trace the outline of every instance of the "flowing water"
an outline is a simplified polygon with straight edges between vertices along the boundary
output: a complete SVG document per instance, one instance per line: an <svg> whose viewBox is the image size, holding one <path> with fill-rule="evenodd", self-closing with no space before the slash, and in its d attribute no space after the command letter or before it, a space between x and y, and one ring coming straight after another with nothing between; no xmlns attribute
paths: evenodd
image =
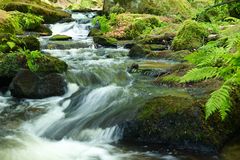
<svg viewBox="0 0 240 160"><path fill-rule="evenodd" d="M48 37L41 37L40 40L42 45L43 51L59 58L67 62L69 66L69 70L65 75L68 82L68 91L64 96L47 98L38 100L17 100L11 97L8 91L0 96L0 120L2 123L0 133L0 160L121 160L125 159L130 160L180 160L185 159L194 160L207 159L197 156L192 156L185 154L174 154L170 152L165 153L153 152L145 146L141 147L133 147L118 145L118 141L121 139L122 129L117 125L122 122L133 118L138 108L149 98L165 94L184 94L185 90L170 89L157 87L150 83L151 77L134 74L132 75L127 72L127 67L134 63L138 62L151 61L142 59L136 60L132 60L127 57L128 50L119 47L118 49L95 48L91 37L87 37L91 26L91 20L95 15L95 13L75 13L71 15L76 21L68 23L54 24L50 26L54 34L63 34L73 37L73 41L63 42L50 42ZM162 63L173 63L166 61L158 61Z"/></svg>

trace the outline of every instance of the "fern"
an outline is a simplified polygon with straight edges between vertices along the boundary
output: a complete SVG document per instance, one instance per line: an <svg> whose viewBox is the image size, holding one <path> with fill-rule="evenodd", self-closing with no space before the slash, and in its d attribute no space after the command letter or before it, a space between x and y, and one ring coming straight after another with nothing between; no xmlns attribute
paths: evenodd
<svg viewBox="0 0 240 160"><path fill-rule="evenodd" d="M219 72L219 68L215 67L205 67L201 68L195 68L191 70L181 78L180 82L182 83L191 82L195 82L211 78L216 77L218 76Z"/></svg>
<svg viewBox="0 0 240 160"><path fill-rule="evenodd" d="M205 108L206 119L214 113L214 112L219 111L222 119L223 121L226 118L227 114L232 106L231 98L230 93L232 89L231 86L226 85L228 84L223 84L221 88L217 90L212 93L210 98L207 102Z"/></svg>

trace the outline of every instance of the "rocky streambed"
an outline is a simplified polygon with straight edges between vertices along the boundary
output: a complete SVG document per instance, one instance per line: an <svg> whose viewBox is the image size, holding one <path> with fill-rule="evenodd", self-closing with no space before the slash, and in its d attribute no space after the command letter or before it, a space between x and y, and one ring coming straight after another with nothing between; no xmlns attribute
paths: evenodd
<svg viewBox="0 0 240 160"><path fill-rule="evenodd" d="M68 70L64 74L65 82L55 74L52 78L36 75L29 75L29 82L22 81L21 74L17 76L24 85L34 81L43 84L50 81L54 84L61 84L65 90L65 94L61 90L57 90L62 94L54 97L39 99L16 99L10 96L9 90L0 95L0 118L1 122L0 143L0 156L2 160L57 160L61 159L68 160L80 159L85 160L119 160L123 159L136 160L179 159L206 160L219 159L218 154L219 150L236 132L240 125L237 111L231 114L232 119L227 120L223 123L219 123L220 119L217 115L205 122L203 106L210 93L221 84L221 81L207 81L196 84L187 84L181 85L162 78L173 73L181 76L190 66L181 58L189 52L171 52L168 47L173 35L167 35L163 37L153 37L153 40L139 44L124 42L110 44L107 40L93 38L88 36L92 27L91 20L96 13L72 13L74 21L49 25L53 35L64 35L68 37L51 40L51 36L39 37L42 51L63 61L68 65ZM57 88L47 85L43 93L50 92ZM37 90L44 90L36 82ZM61 69L66 70L65 65L61 63ZM145 58L145 54L149 54L149 58ZM12 86L20 84L13 82ZM155 41L163 43L157 45ZM35 95L28 90L30 95Z"/></svg>

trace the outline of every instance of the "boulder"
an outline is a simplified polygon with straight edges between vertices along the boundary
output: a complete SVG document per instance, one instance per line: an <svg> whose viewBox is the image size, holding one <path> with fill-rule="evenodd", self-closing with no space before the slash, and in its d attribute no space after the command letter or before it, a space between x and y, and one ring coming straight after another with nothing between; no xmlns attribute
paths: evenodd
<svg viewBox="0 0 240 160"><path fill-rule="evenodd" d="M11 53L0 55L0 77L4 77L13 78L17 73L19 71L23 68L28 69L32 69L37 73L62 73L66 71L68 67L66 63L58 59L58 58L43 54L37 51L33 51L35 52L19 53ZM32 63L27 63L30 62Z"/></svg>
<svg viewBox="0 0 240 160"><path fill-rule="evenodd" d="M50 30L46 25L41 24L35 31L39 33L40 36L51 36L52 34L51 28Z"/></svg>
<svg viewBox="0 0 240 160"><path fill-rule="evenodd" d="M197 49L202 46L203 46L206 41L207 43L207 38L209 34L208 32L208 28L202 24L195 21L189 20L188 20L184 22L182 27L181 28L178 32L172 43L172 49L177 51L182 50L193 50Z"/></svg>
<svg viewBox="0 0 240 160"><path fill-rule="evenodd" d="M138 45L134 45L130 50L128 56L132 58L140 58L144 57L151 52L143 47L144 46Z"/></svg>
<svg viewBox="0 0 240 160"><path fill-rule="evenodd" d="M218 114L213 115L210 119L206 120L203 108L208 96L205 91L205 96L198 93L195 94L198 98L188 95L190 94L182 95L164 95L159 97L155 97L147 101L144 106L140 108L136 116L133 120L127 122L122 125L124 129L122 142L127 143L140 143L144 145L151 145L164 147L169 149L174 148L174 149L187 150L192 152L211 153L216 154L223 146L238 130L240 125L239 111L240 111L239 107L235 106L229 118L222 122Z"/></svg>
<svg viewBox="0 0 240 160"><path fill-rule="evenodd" d="M66 92L67 88L67 84L63 77L59 74L54 73L46 74L38 74L34 73L29 70L20 70L17 74L16 76L11 83L9 88L12 96L19 98L26 98L39 99L48 97L53 96L60 96L64 94Z"/></svg>
<svg viewBox="0 0 240 160"><path fill-rule="evenodd" d="M32 36L28 36L18 37L9 33L0 33L0 52L5 53L7 53L16 51L20 49L24 49L24 48L31 51L38 50L40 50L40 43L38 39L36 37Z"/></svg>
<svg viewBox="0 0 240 160"><path fill-rule="evenodd" d="M93 37L93 40L95 44L100 45L105 47L116 48L117 48L117 40L113 38L109 38L104 36L97 36Z"/></svg>
<svg viewBox="0 0 240 160"><path fill-rule="evenodd" d="M38 39L36 37L32 36L24 36L26 37L22 37L21 40L22 40L24 45L23 45L22 49L23 48L27 49L31 51L40 50L40 43Z"/></svg>
<svg viewBox="0 0 240 160"><path fill-rule="evenodd" d="M41 2L27 0L23 2L8 1L3 3L3 10L8 11L14 11L16 10L20 12L26 13L30 13L43 16L44 22L47 23L55 23L59 21L64 18L70 18L71 16L71 14L59 9L57 9L45 3Z"/></svg>
<svg viewBox="0 0 240 160"><path fill-rule="evenodd" d="M58 35L60 34L52 36L49 40L54 41L62 41L71 40L72 38L72 37L65 35Z"/></svg>

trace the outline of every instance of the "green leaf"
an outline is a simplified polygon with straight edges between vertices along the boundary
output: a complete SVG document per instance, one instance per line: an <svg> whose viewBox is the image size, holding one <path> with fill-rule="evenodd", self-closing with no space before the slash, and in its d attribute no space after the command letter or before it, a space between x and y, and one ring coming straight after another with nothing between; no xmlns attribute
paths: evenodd
<svg viewBox="0 0 240 160"><path fill-rule="evenodd" d="M7 44L10 48L11 49L12 49L17 45L13 42L7 42Z"/></svg>
<svg viewBox="0 0 240 160"><path fill-rule="evenodd" d="M182 76L180 82L183 83L191 82L195 82L211 78L216 77L218 76L219 72L219 68L215 67L205 67L201 68L195 68L186 73L183 77Z"/></svg>
<svg viewBox="0 0 240 160"><path fill-rule="evenodd" d="M232 89L231 86L224 84L221 88L217 90L212 93L210 98L207 102L205 107L206 119L208 119L214 112L219 111L222 119L223 120L225 119L228 113L229 112L232 105L230 93Z"/></svg>

